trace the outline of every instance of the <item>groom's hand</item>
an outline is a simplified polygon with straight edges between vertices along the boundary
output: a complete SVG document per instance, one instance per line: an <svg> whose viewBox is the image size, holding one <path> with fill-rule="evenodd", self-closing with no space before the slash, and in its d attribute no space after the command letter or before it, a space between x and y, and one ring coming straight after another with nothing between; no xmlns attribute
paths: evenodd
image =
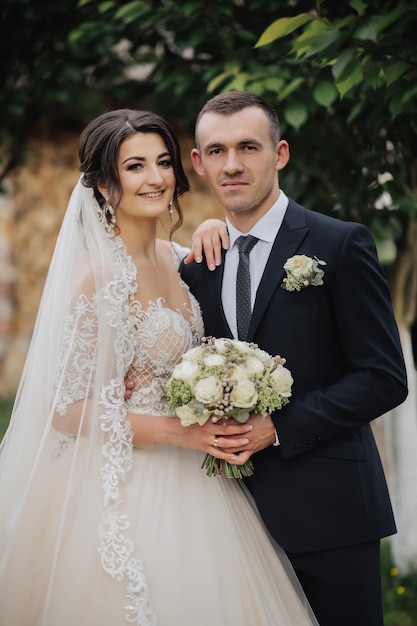
<svg viewBox="0 0 417 626"><path fill-rule="evenodd" d="M213 440L214 444L209 451L212 455L238 465L242 465L248 461L252 454L270 446L275 443L276 439L275 427L270 416L263 417L259 414L253 413L249 419L245 424L239 424L232 419L216 427L216 434ZM247 429L244 433L241 430L244 425Z"/></svg>

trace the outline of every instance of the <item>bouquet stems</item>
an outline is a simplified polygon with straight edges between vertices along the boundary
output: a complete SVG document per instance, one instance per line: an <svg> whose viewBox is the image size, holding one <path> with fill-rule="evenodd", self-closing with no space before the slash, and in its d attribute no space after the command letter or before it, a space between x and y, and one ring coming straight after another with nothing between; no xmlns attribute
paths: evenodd
<svg viewBox="0 0 417 626"><path fill-rule="evenodd" d="M244 465L234 465L213 456L207 453L204 458L201 468L206 470L207 476L219 476L223 470L227 478L241 478L251 476L253 473L253 462L249 459Z"/></svg>

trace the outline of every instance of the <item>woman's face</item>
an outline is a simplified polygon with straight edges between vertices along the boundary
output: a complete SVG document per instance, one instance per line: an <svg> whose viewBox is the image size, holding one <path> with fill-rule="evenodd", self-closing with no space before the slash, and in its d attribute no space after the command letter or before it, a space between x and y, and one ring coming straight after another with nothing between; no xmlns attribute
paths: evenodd
<svg viewBox="0 0 417 626"><path fill-rule="evenodd" d="M134 218L155 218L166 212L169 204L173 199L176 183L171 156L163 139L157 133L143 133L139 132L124 140L120 148L118 160L118 172L122 189L122 196L116 212L116 221L119 226L121 220L130 220Z"/></svg>

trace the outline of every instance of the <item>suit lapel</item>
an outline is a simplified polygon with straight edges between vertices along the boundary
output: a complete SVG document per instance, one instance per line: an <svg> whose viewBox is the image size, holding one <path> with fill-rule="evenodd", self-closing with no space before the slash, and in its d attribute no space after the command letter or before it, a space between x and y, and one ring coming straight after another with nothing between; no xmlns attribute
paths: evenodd
<svg viewBox="0 0 417 626"><path fill-rule="evenodd" d="M284 219L275 240L258 289L248 334L248 339L250 342L254 335L272 296L282 282L285 273L283 266L288 258L297 253L297 250L308 233L309 229L306 224L304 210L301 206L290 200Z"/></svg>
<svg viewBox="0 0 417 626"><path fill-rule="evenodd" d="M222 300L222 286L225 262L225 257L226 251L222 249L222 264L209 276L213 281L213 292L207 290L206 295L209 299L208 304L208 310L219 312L216 316L216 325L219 325L217 330L213 334L216 336L233 338L233 336L229 326L224 312Z"/></svg>

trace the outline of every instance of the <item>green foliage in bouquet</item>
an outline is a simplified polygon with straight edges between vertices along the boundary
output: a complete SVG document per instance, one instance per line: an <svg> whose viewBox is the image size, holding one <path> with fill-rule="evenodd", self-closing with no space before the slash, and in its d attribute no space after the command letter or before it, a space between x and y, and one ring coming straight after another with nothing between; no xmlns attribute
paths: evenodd
<svg viewBox="0 0 417 626"><path fill-rule="evenodd" d="M201 345L186 352L174 370L166 388L166 393L170 410L179 417L183 426L195 424L204 425L210 418L214 423L231 419L244 424L249 418L251 413L255 412L265 416L281 408L289 402L293 380L290 371L284 367L285 360L279 356L272 356L259 348L256 344L230 339L203 338ZM234 465L207 454L202 465L209 476L218 475L224 470L226 477L239 478L253 474L253 465L250 459L245 465Z"/></svg>

